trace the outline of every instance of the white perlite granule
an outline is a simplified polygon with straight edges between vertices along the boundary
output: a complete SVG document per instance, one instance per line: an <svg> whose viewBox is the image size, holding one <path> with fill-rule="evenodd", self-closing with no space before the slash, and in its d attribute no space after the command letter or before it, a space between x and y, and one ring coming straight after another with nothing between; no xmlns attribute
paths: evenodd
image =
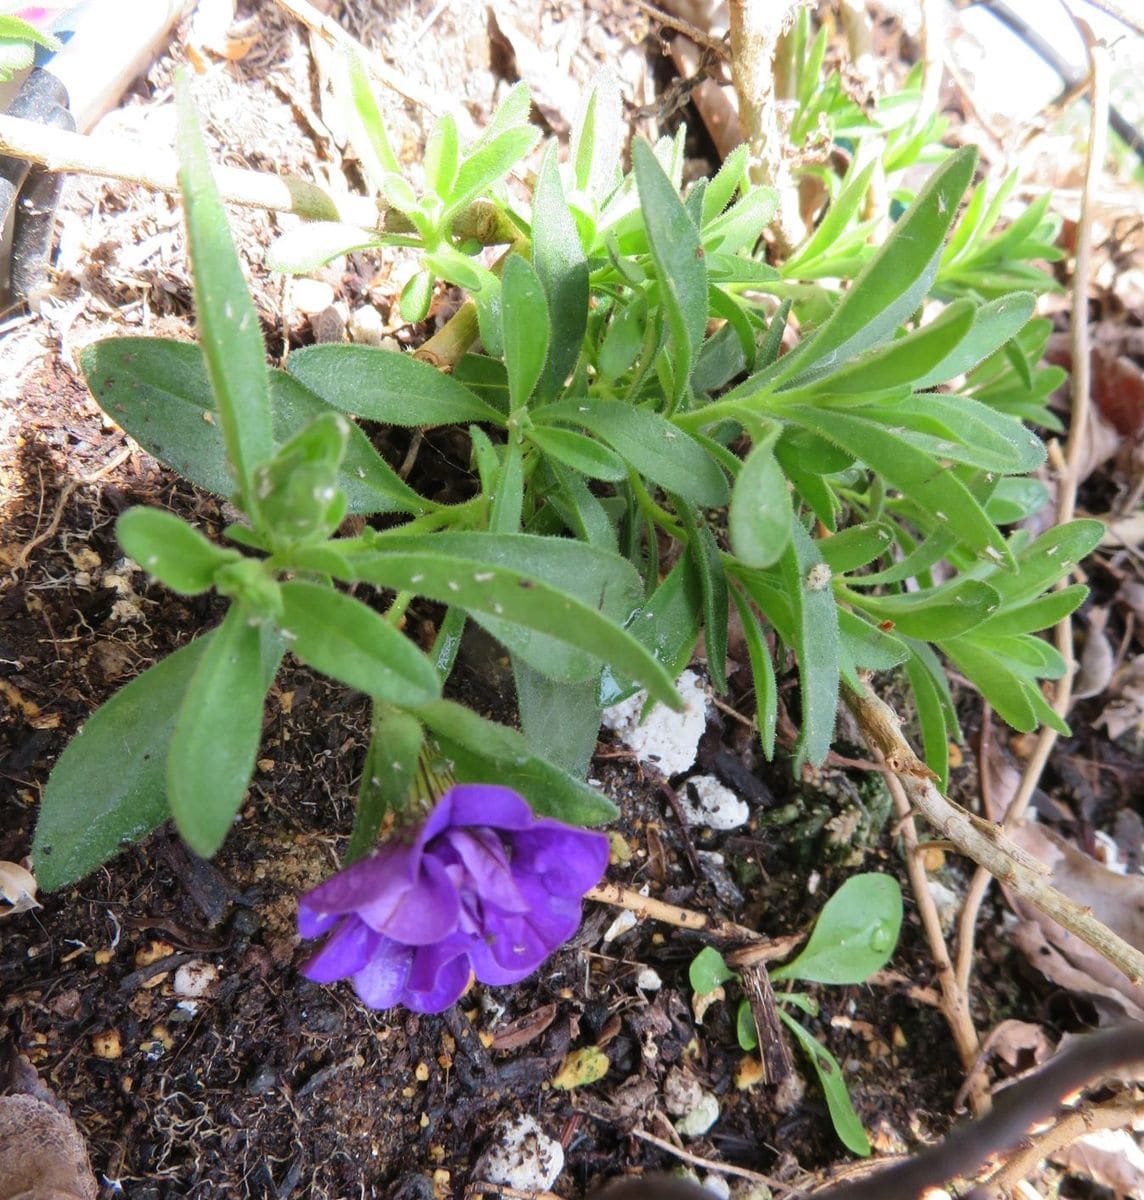
<svg viewBox="0 0 1144 1200"><path fill-rule="evenodd" d="M707 697L703 686L695 672L686 669L676 681L676 687L684 703L684 710L676 712L662 704L656 703L645 720L640 724L640 716L648 698L646 691L638 692L626 700L605 710L603 716L604 727L617 733L622 743L636 754L639 761L656 766L664 776L670 777L690 768L695 762L699 742L706 728Z"/></svg>

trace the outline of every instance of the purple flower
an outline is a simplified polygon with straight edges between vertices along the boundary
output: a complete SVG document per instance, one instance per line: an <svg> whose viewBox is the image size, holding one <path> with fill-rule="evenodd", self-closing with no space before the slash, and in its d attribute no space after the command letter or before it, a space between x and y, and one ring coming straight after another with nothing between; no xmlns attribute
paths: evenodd
<svg viewBox="0 0 1144 1200"><path fill-rule="evenodd" d="M581 921L581 896L602 878L608 859L607 837L537 817L515 791L495 785L460 785L448 790L410 841L390 843L305 894L299 903L299 933L307 938L330 934L324 945L302 968L308 979L325 983L351 976L360 999L374 1009L401 1004L416 1012L441 1012L459 998L474 972L480 982L496 985L514 983L531 974L547 956L573 934Z"/></svg>

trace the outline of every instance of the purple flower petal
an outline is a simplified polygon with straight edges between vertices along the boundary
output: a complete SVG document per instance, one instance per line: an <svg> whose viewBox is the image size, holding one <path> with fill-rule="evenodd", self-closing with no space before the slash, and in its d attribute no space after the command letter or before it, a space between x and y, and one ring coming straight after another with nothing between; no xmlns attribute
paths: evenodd
<svg viewBox="0 0 1144 1200"><path fill-rule="evenodd" d="M457 853L465 872L464 883L459 885L465 891L474 892L481 900L491 902L501 909L512 912L525 912L529 906L515 884L505 844L491 829L470 828L448 831L437 843ZM437 854L436 846L431 853Z"/></svg>
<svg viewBox="0 0 1144 1200"><path fill-rule="evenodd" d="M328 939L322 948L302 966L302 973L314 982L328 983L353 975L366 965L377 946L380 935L367 927L358 918L351 916L342 920L342 924Z"/></svg>
<svg viewBox="0 0 1144 1200"><path fill-rule="evenodd" d="M359 910L363 905L408 888L416 878L420 864L420 853L413 847L394 843L381 848L368 857L353 864L312 889L302 897L301 904L309 910L316 922L321 922L330 915L339 915ZM314 936L305 932L302 936Z"/></svg>
<svg viewBox="0 0 1144 1200"><path fill-rule="evenodd" d="M511 789L497 785L481 784L467 784L453 787L445 795L427 819L422 835L422 844L449 828L468 826L483 826L495 829L511 830L526 829L536 821L532 810L521 796Z"/></svg>
<svg viewBox="0 0 1144 1200"><path fill-rule="evenodd" d="M581 908L579 898L575 899L550 895L537 885L525 882L521 888L530 902L529 911L524 914L502 913L485 908L485 938L475 944L471 952L477 978L482 982L494 985L519 981L533 971L557 948L570 938L580 924Z"/></svg>
<svg viewBox="0 0 1144 1200"><path fill-rule="evenodd" d="M376 948L370 959L354 976L354 985L358 995L368 1007L379 1009L389 1008L404 1001L404 990L416 951L379 935Z"/></svg>
<svg viewBox="0 0 1144 1200"><path fill-rule="evenodd" d="M579 897L599 882L605 872L609 855L608 841L605 835L571 828L550 820L539 820L532 828L510 834L507 839L511 847L513 875L518 879L525 873L537 877L547 891L558 895Z"/></svg>
<svg viewBox="0 0 1144 1200"><path fill-rule="evenodd" d="M312 938L321 936L337 925L339 921L343 919L343 914L318 911L312 904L307 893L299 900L298 923L298 930L301 938Z"/></svg>
<svg viewBox="0 0 1144 1200"><path fill-rule="evenodd" d="M453 939L447 942L420 948L416 951L402 1002L412 1011L427 1013L441 1012L457 1000L468 985L471 973L470 961L465 945Z"/></svg>
<svg viewBox="0 0 1144 1200"><path fill-rule="evenodd" d="M420 874L412 884L403 888L383 887L375 898L357 906L358 914L369 926L406 945L424 945L436 942L454 932L458 921L460 904L457 890L444 865L431 856L422 858Z"/></svg>

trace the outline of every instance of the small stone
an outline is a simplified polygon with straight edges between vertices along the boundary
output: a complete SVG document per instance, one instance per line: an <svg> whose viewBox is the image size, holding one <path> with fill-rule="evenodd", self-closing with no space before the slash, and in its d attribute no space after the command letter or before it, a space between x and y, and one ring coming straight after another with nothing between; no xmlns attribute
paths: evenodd
<svg viewBox="0 0 1144 1200"><path fill-rule="evenodd" d="M349 323L350 338L356 343L372 346L380 346L383 336L384 324L378 310L371 305L361 305L352 312Z"/></svg>
<svg viewBox="0 0 1144 1200"><path fill-rule="evenodd" d="M695 1108L700 1101L703 1091L697 1080L677 1067L672 1067L666 1076L663 1090L665 1107L670 1115L683 1116Z"/></svg>
<svg viewBox="0 0 1144 1200"><path fill-rule="evenodd" d="M643 967L637 974L635 982L637 989L644 991L659 991L664 983L658 973L650 967Z"/></svg>
<svg viewBox="0 0 1144 1200"><path fill-rule="evenodd" d="M702 1092L699 1101L693 1109L675 1123L676 1132L685 1137L698 1137L708 1132L719 1118L720 1112L718 1098L710 1092Z"/></svg>
<svg viewBox="0 0 1144 1200"><path fill-rule="evenodd" d="M637 919L635 914L629 910L623 910L610 925L603 935L603 943L610 943L636 926Z"/></svg>
<svg viewBox="0 0 1144 1200"><path fill-rule="evenodd" d="M333 304L335 299L335 289L328 283L321 280L306 278L297 278L292 282L291 297L296 308L305 315L312 316L322 312Z"/></svg>
<svg viewBox="0 0 1144 1200"><path fill-rule="evenodd" d="M173 987L174 994L181 997L195 999L208 995L217 983L219 976L218 970L214 965L202 960L193 960L181 965L175 973Z"/></svg>
<svg viewBox="0 0 1144 1200"><path fill-rule="evenodd" d="M676 688L685 704L681 713L657 703L641 723L641 717L648 695L641 690L627 700L606 709L603 715L603 726L617 733L622 743L634 752L640 761L655 765L664 776L676 775L690 768L695 762L699 741L706 729L707 699L706 694L695 672L687 670L676 680Z"/></svg>
<svg viewBox="0 0 1144 1200"><path fill-rule="evenodd" d="M726 831L738 828L747 823L750 813L748 805L737 795L718 781L714 776L700 775L689 778L679 793L680 804L685 816L690 823L719 831Z"/></svg>
<svg viewBox="0 0 1144 1200"><path fill-rule="evenodd" d="M702 1187L722 1200L729 1200L731 1193L730 1185L724 1177L709 1172L702 1180Z"/></svg>
<svg viewBox="0 0 1144 1200"><path fill-rule="evenodd" d="M493 1140L478 1164L474 1174L478 1178L527 1192L544 1192L550 1190L563 1169L565 1153L559 1142L545 1134L535 1119L528 1113L497 1125Z"/></svg>
<svg viewBox="0 0 1144 1200"><path fill-rule="evenodd" d="M110 1060L118 1059L122 1054L122 1043L121 1036L116 1028L92 1035L92 1052L99 1058Z"/></svg>

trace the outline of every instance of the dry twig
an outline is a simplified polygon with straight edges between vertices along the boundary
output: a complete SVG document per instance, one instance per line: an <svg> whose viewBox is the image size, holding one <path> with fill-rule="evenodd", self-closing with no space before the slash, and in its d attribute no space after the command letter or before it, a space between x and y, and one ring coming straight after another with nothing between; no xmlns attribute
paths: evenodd
<svg viewBox="0 0 1144 1200"><path fill-rule="evenodd" d="M696 1155L666 1140L640 1129L632 1129L632 1136L653 1145L676 1158L692 1166L764 1184L771 1188L790 1193L793 1188L763 1174L741 1167Z"/></svg>
<svg viewBox="0 0 1144 1200"><path fill-rule="evenodd" d="M1059 472L1055 519L1058 526L1074 519L1079 467L1087 433L1090 407L1090 346L1088 318L1088 286L1091 274L1092 225L1094 196L1101 177L1107 141L1107 114L1109 98L1109 64L1106 52L1084 27L1090 58L1091 88L1091 117L1081 213L1077 231L1072 304L1072 410L1063 471ZM989 870L978 869L970 884L959 920L957 978L960 989L967 991L971 974L976 923L991 877ZM1003 819L1002 828L1012 828L1023 816L1059 736L1054 729L1043 727L1016 792ZM1074 672L1072 620L1069 615L1059 622L1055 631L1056 646L1069 669L1057 682L1052 706L1063 719L1071 704Z"/></svg>

